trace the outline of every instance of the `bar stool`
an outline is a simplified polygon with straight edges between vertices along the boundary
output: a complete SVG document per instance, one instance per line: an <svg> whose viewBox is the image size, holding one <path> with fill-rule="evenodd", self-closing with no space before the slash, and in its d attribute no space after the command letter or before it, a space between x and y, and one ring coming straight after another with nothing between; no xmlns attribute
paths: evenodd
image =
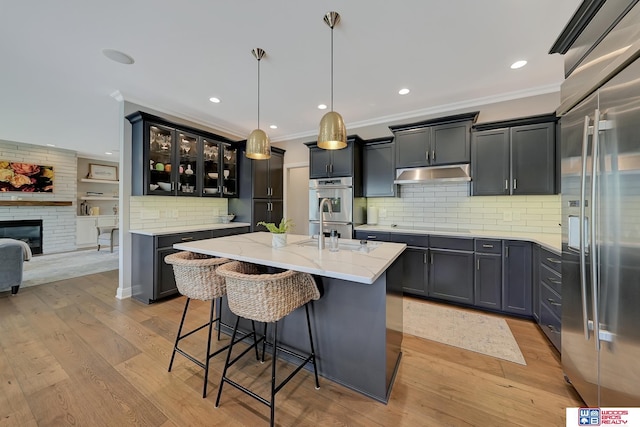
<svg viewBox="0 0 640 427"><path fill-rule="evenodd" d="M171 372L176 352L182 355L205 370L204 376L203 397L206 398L209 367L209 360L216 355L221 353L229 347L228 345L211 353L211 337L214 322L218 322L217 340L220 340L220 334L221 324L231 329L231 326L222 323L220 317L214 318L215 311L214 306L217 298L219 307L223 296L226 295L225 279L216 274L216 270L230 260L226 258L215 258L204 255L183 251L166 256L163 261L173 266L174 276L179 293L187 297L181 320L176 337L168 371ZM210 314L208 322L182 335L183 326L191 299L211 302ZM199 360L179 347L179 341L199 331L208 326L208 335L205 360ZM243 335L238 341L252 335L256 343L255 326L252 321L253 332ZM256 347L256 359L260 358Z"/></svg>
<svg viewBox="0 0 640 427"><path fill-rule="evenodd" d="M316 283L310 274L288 270L278 274L260 274L256 265L234 261L218 267L217 274L226 278L228 306L237 317L232 337L232 343L229 347L215 405L219 406L223 386L225 382L240 390L264 404L270 407L270 425L274 427L275 405L275 394L309 362L313 365L316 389L319 389L319 385L313 340L309 317L308 303L312 300L318 300L320 296ZM262 362L264 362L267 323L273 323L273 341L271 386L270 401L264 398L227 377L227 369L235 363L240 356L230 361L240 317L265 323L262 356ZM277 322L304 304L305 308L310 347L310 354L306 357L277 345ZM276 386L276 367L277 351L281 351L299 359L303 362L284 380Z"/></svg>

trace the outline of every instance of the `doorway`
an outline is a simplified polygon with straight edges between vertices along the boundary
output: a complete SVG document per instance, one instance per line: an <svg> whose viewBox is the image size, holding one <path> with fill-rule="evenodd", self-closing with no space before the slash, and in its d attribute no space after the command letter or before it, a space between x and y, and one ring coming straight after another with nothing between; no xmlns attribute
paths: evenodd
<svg viewBox="0 0 640 427"><path fill-rule="evenodd" d="M292 220L295 226L292 234L309 235L309 229L309 168L307 163L299 164L284 165L285 169L285 210L284 214L285 218Z"/></svg>

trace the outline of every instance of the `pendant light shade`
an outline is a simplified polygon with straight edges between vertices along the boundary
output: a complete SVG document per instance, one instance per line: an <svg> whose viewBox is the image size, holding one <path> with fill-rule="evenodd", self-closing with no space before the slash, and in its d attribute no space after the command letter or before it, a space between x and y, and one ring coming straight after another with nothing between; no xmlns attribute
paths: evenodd
<svg viewBox="0 0 640 427"><path fill-rule="evenodd" d="M342 116L333 110L333 32L334 26L340 22L340 15L336 12L332 11L325 14L324 21L331 29L331 111L325 114L321 120L320 125L317 144L319 148L333 150L341 149L347 147L347 141L346 128Z"/></svg>
<svg viewBox="0 0 640 427"><path fill-rule="evenodd" d="M252 131L247 140L245 157L258 160L269 159L271 155L270 143L268 135L260 129L260 61L266 53L263 49L257 48L252 50L252 55L258 60L258 78L257 121L258 127Z"/></svg>

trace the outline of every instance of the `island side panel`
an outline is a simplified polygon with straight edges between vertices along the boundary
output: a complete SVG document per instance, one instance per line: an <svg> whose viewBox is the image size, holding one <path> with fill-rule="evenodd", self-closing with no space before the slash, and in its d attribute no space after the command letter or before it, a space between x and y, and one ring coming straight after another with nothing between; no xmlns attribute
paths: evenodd
<svg viewBox="0 0 640 427"><path fill-rule="evenodd" d="M321 299L313 302L310 312L319 373L322 377L329 379L382 402L386 402L389 394L388 387L400 354L401 332L398 339L398 331L387 333L392 330L387 324L387 274L385 271L373 284L364 284L332 278L315 277L322 292ZM309 351L309 345L304 308L299 308L284 319L278 325L279 344L302 353ZM222 318L224 323L233 324L235 317L231 315L225 298L222 308ZM402 329L402 317L398 318L398 311L394 308L393 330ZM250 330L250 322L241 321L241 328L245 331ZM263 324L256 324L258 331L262 332ZM223 327L223 331L229 333L228 329ZM271 327L268 335L271 340Z"/></svg>
<svg viewBox="0 0 640 427"><path fill-rule="evenodd" d="M401 351L403 336L403 290L402 286L403 268L402 258L400 257L386 270L386 287L387 291L386 300L386 319L387 331L386 350L387 354L386 363L386 375L387 393L390 394L401 357ZM387 401L389 396L387 394Z"/></svg>

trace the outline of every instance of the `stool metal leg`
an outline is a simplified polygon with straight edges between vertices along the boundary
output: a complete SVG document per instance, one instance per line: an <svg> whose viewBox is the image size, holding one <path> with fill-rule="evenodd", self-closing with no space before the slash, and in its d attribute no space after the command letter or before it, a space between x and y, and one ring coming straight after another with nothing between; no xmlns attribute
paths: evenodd
<svg viewBox="0 0 640 427"><path fill-rule="evenodd" d="M316 390L320 388L319 383L317 371L315 350L313 342L311 326L310 325L310 319L309 315L308 302L305 306L307 323L310 343L311 351L311 359L313 366L316 386Z"/></svg>
<svg viewBox="0 0 640 427"><path fill-rule="evenodd" d="M217 396L215 405L216 409L219 406L222 390L226 377L227 370L230 364L230 360L232 352L233 346L234 345L240 318L239 316L236 316L236 321L232 335L230 344L228 350L227 355L220 382Z"/></svg>
<svg viewBox="0 0 640 427"><path fill-rule="evenodd" d="M258 342L255 325L255 323L252 319L251 324L252 322L252 327L253 333L254 343L257 343ZM257 345L255 345L255 348L256 360L260 361L260 358ZM266 341L266 336L265 339Z"/></svg>
<svg viewBox="0 0 640 427"><path fill-rule="evenodd" d="M211 302L210 315L208 332L207 347L205 355L205 359L204 366L205 370L204 377L203 394L203 398L206 398L207 386L208 381L209 363L211 357L210 353L211 343L211 338L214 320L215 311L214 310L215 303L215 299L212 299Z"/></svg>
<svg viewBox="0 0 640 427"><path fill-rule="evenodd" d="M267 330L267 323L265 323L264 326L263 337L264 337L262 349L262 354L261 363L264 363L265 360L264 359L266 344Z"/></svg>
<svg viewBox="0 0 640 427"><path fill-rule="evenodd" d="M174 345L174 346L168 369L168 372L171 372L172 366L178 346L178 344L182 330L184 322L188 308L190 300L191 299L187 297L183 313L176 338Z"/></svg>
<svg viewBox="0 0 640 427"><path fill-rule="evenodd" d="M218 324L217 336L217 340L220 341L221 337L221 321L219 321ZM222 304L222 297L219 297L218 300L218 308L220 311L220 320L221 318L222 312L221 314Z"/></svg>
<svg viewBox="0 0 640 427"><path fill-rule="evenodd" d="M275 418L275 405L276 383L276 371L277 349L277 326L278 322L276 321L274 324L273 348L272 355L272 370L271 387L270 410L270 426L273 427Z"/></svg>

